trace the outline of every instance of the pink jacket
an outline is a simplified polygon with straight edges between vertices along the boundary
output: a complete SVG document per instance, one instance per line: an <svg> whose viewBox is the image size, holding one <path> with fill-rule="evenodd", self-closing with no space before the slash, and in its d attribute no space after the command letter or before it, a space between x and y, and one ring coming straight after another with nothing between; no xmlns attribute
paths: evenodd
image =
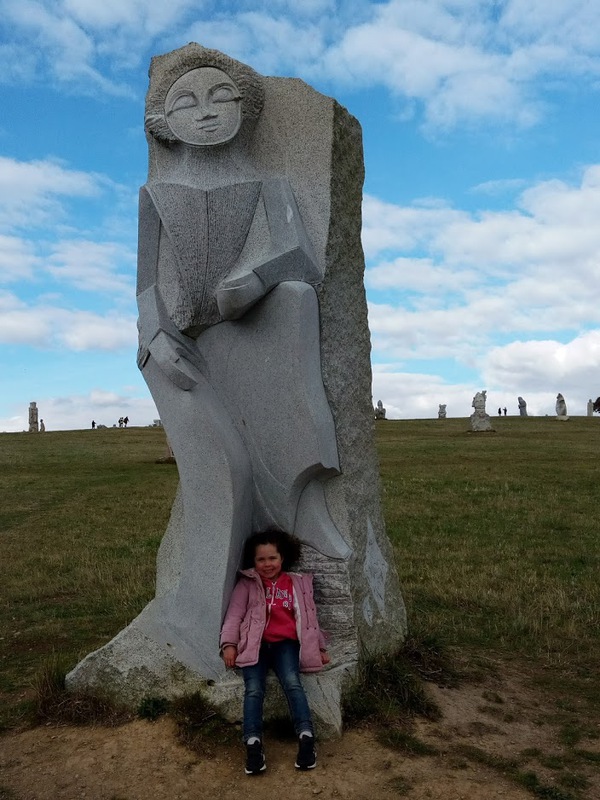
<svg viewBox="0 0 600 800"><path fill-rule="evenodd" d="M238 651L236 662L237 667L250 666L258 662L260 645L266 622L266 604L264 588L258 573L253 568L240 571L240 578L234 589L221 631L220 642L221 648L228 644L237 646ZM290 573L294 589L294 607L297 631L300 644L300 672L316 672L322 669L322 664L320 650L326 648L325 638L319 628L313 594L313 577L309 574Z"/></svg>

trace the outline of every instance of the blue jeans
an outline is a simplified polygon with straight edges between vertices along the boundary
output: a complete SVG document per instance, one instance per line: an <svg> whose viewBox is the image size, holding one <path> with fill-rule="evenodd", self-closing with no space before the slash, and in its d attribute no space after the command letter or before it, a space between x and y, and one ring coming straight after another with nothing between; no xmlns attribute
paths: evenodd
<svg viewBox="0 0 600 800"><path fill-rule="evenodd" d="M307 731L313 732L312 719L304 690L300 681L299 670L299 642L287 639L279 642L262 643L257 664L241 668L245 686L243 713L243 738L245 742L254 735L262 739L263 723L263 706L268 668L272 667L281 685L287 700L296 733Z"/></svg>

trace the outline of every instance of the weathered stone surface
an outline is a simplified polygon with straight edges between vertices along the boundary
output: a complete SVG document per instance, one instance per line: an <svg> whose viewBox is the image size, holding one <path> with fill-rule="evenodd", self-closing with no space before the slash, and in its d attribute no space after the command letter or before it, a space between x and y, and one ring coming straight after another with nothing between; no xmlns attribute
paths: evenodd
<svg viewBox="0 0 600 800"><path fill-rule="evenodd" d="M439 404L438 415L438 419L445 419L447 415L446 408L446 404Z"/></svg>
<svg viewBox="0 0 600 800"><path fill-rule="evenodd" d="M31 402L29 406L29 423L28 432L39 432L38 415L38 411L37 407L36 402Z"/></svg>
<svg viewBox="0 0 600 800"><path fill-rule="evenodd" d="M520 416L525 417L529 416L528 415L527 410L527 406L526 402L523 398L519 396L518 399L518 404Z"/></svg>
<svg viewBox="0 0 600 800"><path fill-rule="evenodd" d="M558 392L556 400L556 415L558 420L563 421L568 420L567 407L565 400L562 394Z"/></svg>
<svg viewBox="0 0 600 800"><path fill-rule="evenodd" d="M331 635L332 668L305 681L316 717L324 728L339 730L339 695L346 677L353 673L361 647L373 653L399 645L406 630L406 616L381 515L371 393L370 344L363 279L364 263L360 239L363 168L360 125L340 105L295 79L248 77L238 63L216 59L232 80L260 83L265 97L261 115L256 93L252 120L228 116L232 139L207 148L191 138L205 136L183 122L164 127L159 99L177 79L213 52L192 45L153 61L147 104L150 154L148 182L141 193L138 298L140 313L140 366L153 393L180 471L181 485L158 557L156 597L117 639L90 655L67 677L68 686L112 687L118 696L133 698L145 693L171 695L182 687L204 687L224 707L239 706L240 682L226 673L218 653L218 632L234 580L244 539L255 529L273 524L296 533L305 542L303 566L315 574L315 593L323 628ZM173 687L168 684L174 669L181 670Z"/></svg>
<svg viewBox="0 0 600 800"><path fill-rule="evenodd" d="M386 419L386 410L381 400L378 400L376 406L374 410L374 418L377 420L382 419Z"/></svg>
<svg viewBox="0 0 600 800"><path fill-rule="evenodd" d="M491 424L490 418L486 411L486 392L484 389L483 391L477 392L473 399L472 404L474 411L470 418L471 427L471 431L476 432L485 432L494 430Z"/></svg>

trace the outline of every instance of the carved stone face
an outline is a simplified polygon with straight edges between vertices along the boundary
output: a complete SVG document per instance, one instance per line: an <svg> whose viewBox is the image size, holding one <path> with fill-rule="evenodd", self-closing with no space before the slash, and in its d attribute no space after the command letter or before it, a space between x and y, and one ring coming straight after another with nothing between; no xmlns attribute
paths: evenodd
<svg viewBox="0 0 600 800"><path fill-rule="evenodd" d="M241 95L236 85L226 73L216 67L201 67L190 71L181 76L170 88L165 99L165 115L169 128L178 139L186 144L198 146L208 146L220 144L230 141L238 133L242 119Z"/></svg>

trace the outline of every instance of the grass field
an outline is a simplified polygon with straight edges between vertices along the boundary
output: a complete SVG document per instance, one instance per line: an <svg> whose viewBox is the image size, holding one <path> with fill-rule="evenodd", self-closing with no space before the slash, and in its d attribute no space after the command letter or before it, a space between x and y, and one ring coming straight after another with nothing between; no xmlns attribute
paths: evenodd
<svg viewBox="0 0 600 800"><path fill-rule="evenodd" d="M600 699L597 670L600 659L600 540L597 523L600 419L573 418L563 423L551 418L510 418L494 419L496 433L469 434L467 419L382 421L376 427L381 464L383 500L388 532L394 545L411 630L417 637L438 636L461 661L477 664L510 662L521 666L556 699L557 707L585 709L586 720L599 719ZM60 653L68 667L113 636L138 613L153 594L155 552L166 525L177 482L176 466L155 463L165 451L164 431L155 427L27 434L0 434L0 707L0 725L16 725L36 675L54 653Z"/></svg>

